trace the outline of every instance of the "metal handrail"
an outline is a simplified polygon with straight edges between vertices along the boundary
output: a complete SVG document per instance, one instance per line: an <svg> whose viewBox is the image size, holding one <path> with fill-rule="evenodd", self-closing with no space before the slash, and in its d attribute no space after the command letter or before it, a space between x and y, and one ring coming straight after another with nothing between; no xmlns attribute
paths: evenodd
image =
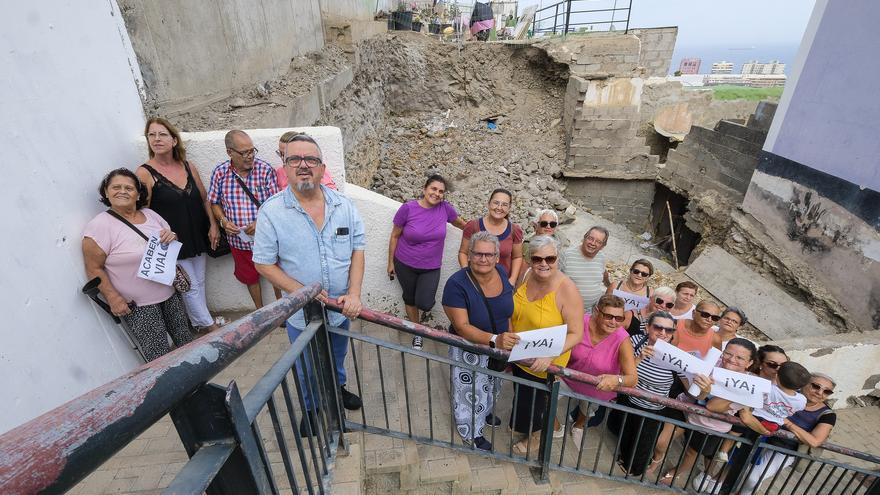
<svg viewBox="0 0 880 495"><path fill-rule="evenodd" d="M173 407L268 335L291 314L301 309L320 292L320 284L313 283L214 332L175 350L40 416L0 436L0 485L5 493L61 493L81 480L161 418Z"/></svg>
<svg viewBox="0 0 880 495"><path fill-rule="evenodd" d="M534 32L552 32L555 34L560 27L564 35L569 33L572 27L579 26L595 25L620 23L625 22L625 28L624 33L628 33L632 6L631 0L628 1L626 7L616 7L616 0L614 8L577 10L572 10L572 4L576 3L581 0L562 0L558 2L536 10L533 23L534 27ZM602 13L605 12L611 12L611 21L595 21L576 23L571 23L571 14L585 14ZM541 22L550 20L553 19L553 27L543 28L539 27ZM614 16L617 11L626 11L626 18L615 19ZM554 12L546 17L539 18L540 13L552 10ZM564 18L564 24L557 24L556 20L561 14Z"/></svg>
<svg viewBox="0 0 880 495"><path fill-rule="evenodd" d="M363 308L358 318L385 326L461 348L473 353L487 355L507 362L509 351L494 349L482 344L475 344L464 338L440 329L432 328L384 313ZM617 392L647 400L687 413L696 414L734 424L745 426L737 416L712 412L704 407L631 387L618 387ZM588 384L596 385L600 382L598 377L572 369L551 364L546 371L551 374ZM825 441L820 448L880 465L880 456L874 455ZM795 434L781 429L768 435L790 440L799 441ZM326 309L341 313L342 307L333 298L325 302ZM534 360L524 360L517 363L528 367Z"/></svg>

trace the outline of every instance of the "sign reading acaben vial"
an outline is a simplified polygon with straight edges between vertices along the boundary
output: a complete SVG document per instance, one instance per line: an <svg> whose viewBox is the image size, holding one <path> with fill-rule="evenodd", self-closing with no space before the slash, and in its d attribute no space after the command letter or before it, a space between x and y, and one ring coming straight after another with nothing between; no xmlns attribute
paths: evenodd
<svg viewBox="0 0 880 495"><path fill-rule="evenodd" d="M153 281L161 284L171 286L175 277L176 269L176 260L183 244L176 240L166 244L162 244L159 240L159 236L154 234L149 237L146 244L145 250L138 268L138 277Z"/></svg>

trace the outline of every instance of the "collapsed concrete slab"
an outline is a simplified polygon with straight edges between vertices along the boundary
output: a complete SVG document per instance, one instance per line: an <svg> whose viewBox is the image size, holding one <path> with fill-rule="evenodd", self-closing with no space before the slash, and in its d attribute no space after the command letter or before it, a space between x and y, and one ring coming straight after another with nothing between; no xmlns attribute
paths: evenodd
<svg viewBox="0 0 880 495"><path fill-rule="evenodd" d="M746 313L751 323L763 333L773 340L825 336L834 331L821 324L809 308L763 277L720 247L713 246L706 249L688 268L685 273L724 304L742 308Z"/></svg>

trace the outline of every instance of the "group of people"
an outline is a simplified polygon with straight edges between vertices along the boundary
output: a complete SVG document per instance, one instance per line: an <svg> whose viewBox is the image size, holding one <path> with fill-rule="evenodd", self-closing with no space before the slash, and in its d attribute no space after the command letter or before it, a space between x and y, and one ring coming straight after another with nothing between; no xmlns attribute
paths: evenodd
<svg viewBox="0 0 880 495"><path fill-rule="evenodd" d="M516 377L548 385L560 379L560 388L723 433L731 432L731 423L691 414L638 397L618 393L619 387L630 387L704 406L711 411L738 415L746 426L733 426L733 433L754 441L780 428L788 429L806 445L817 446L826 440L837 418L825 402L836 386L832 378L789 361L783 350L770 344L760 348L737 333L747 322L745 312L735 307L723 308L708 299L694 303L699 287L687 280L673 288L650 286L655 267L646 259L635 260L624 280L610 280L603 251L610 233L598 225L587 230L580 243L564 249L555 210L539 210L534 220L535 237L524 241L522 228L509 220L512 193L499 187L490 193L486 215L466 223L443 198L450 185L438 175L426 181L421 197L403 204L395 216L389 244L388 274L400 280L407 318L415 322L434 305L448 223L464 230L457 260L462 268L447 279L442 296L442 306L451 323L449 330L473 343L510 351L519 340L518 332L566 324L567 330L563 351L558 357L535 359L530 365L498 363L485 355L450 346L450 359L480 368L509 371ZM700 375L691 378L700 392L690 396L688 378L657 366L650 360L659 339L700 358L708 356L712 347L722 350L718 366L727 370L758 375L773 383L764 407L756 410L710 395L712 378ZM749 492L793 459L765 450L758 460L749 460L747 449L733 450L734 442L696 432L688 436L682 465L659 476L663 483L672 484L680 474L686 475L699 455L708 456L705 472L695 478L693 486L710 490L716 482L733 483L747 462L764 463L747 477L742 494ZM493 376L454 366L452 370L452 397L456 428L463 440L481 449L492 450L485 430L503 423L494 413L497 390ZM622 472L635 476L658 469L673 438L673 424L613 411L608 417L610 429L623 437L617 462ZM525 436L512 447L521 456L536 453L550 394L531 387L517 387L508 424L514 432ZM608 411L586 400L556 417L554 438L564 437L566 423L576 447L582 443L585 429L602 423ZM598 377L596 386L546 372L554 364ZM773 437L770 443L796 449L791 442ZM421 347L418 337L412 345Z"/></svg>
<svg viewBox="0 0 880 495"><path fill-rule="evenodd" d="M389 238L388 275L401 285L407 319L416 322L435 305L448 223L463 230L457 259L461 268L446 281L441 300L454 333L474 343L509 351L520 341L519 332L561 325L568 326L561 355L535 359L530 364L506 363L453 346L448 350L451 360L497 371L507 370L520 379L550 385L559 378L548 370L566 367L598 377L597 385L562 377L559 389L625 405L726 434L731 425L617 392L625 386L704 405L711 411L737 413L748 428L734 427L733 432L754 440L781 427L792 431L804 444L819 446L829 435L836 417L824 402L836 386L830 377L804 370L776 346L757 347L736 333L747 322L743 311L704 300L694 305L698 286L686 281L673 288L650 286L654 268L648 260L636 260L623 280L610 280L603 251L610 233L599 225L590 228L579 242L566 247L554 209L540 210L534 219L535 236L525 241L523 228L510 220L513 193L501 187L490 192L485 215L466 222L444 198L451 185L440 175L429 176L419 197L403 204L395 214ZM263 305L259 278L267 278L279 296L316 281L323 286L318 299L336 298L343 307L342 314L330 313L330 324L344 328L360 313L365 257L365 226L352 201L336 191L317 142L305 133L287 132L280 138L277 153L283 165L277 170L259 157L251 139L244 131L230 130L224 142L229 159L215 166L206 191L195 164L189 162L179 132L164 118L151 118L144 127L150 156L135 172L122 168L109 172L99 186L100 201L110 208L94 217L82 232L86 274L102 279L99 288L114 314L126 320L149 361L169 352L168 335L177 346L193 340L193 331L212 331L217 325L207 308L204 286L206 254L219 249L224 236L234 261L234 277L246 286L256 307ZM556 418L553 437L564 437L567 423L576 446L582 443L585 429L606 421L623 439L619 467L632 476L657 469L674 435L670 424L647 419L639 423L586 401ZM753 410L710 395L711 377L691 377L701 393L690 396L688 379L655 366L649 358L658 339L703 358L713 346L722 350L720 368L758 374L774 383L766 408ZM494 414L495 385L493 376L453 366L452 397L456 427L463 440L491 451L485 428L501 426L502 420ZM520 456L535 452L546 421L548 392L522 385L515 394L509 426L524 437L512 447ZM148 236L183 243L176 263L192 280L187 292L137 276ZM331 342L343 405L351 410L361 408L361 398L345 389L348 338L333 334ZM684 464L693 463L701 453L723 461L733 444L690 434ZM732 481L734 472L748 462L740 448L731 457L731 468L714 472L709 465L699 482ZM306 328L302 310L285 322L291 342ZM789 459L776 455L766 470L753 470L747 482L755 484L754 473L778 471ZM300 434L314 434L316 414L303 414ZM673 483L681 468L663 474L662 481ZM304 397L308 410L316 407L310 397ZM300 380L308 371L298 366Z"/></svg>

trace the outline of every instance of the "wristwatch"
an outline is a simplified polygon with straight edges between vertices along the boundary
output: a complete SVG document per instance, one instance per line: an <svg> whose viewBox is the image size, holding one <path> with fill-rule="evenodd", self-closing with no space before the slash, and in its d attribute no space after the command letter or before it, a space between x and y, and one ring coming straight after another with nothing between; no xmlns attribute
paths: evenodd
<svg viewBox="0 0 880 495"><path fill-rule="evenodd" d="M497 334L493 335L492 336L488 344L490 348L496 349L496 340L498 336Z"/></svg>

